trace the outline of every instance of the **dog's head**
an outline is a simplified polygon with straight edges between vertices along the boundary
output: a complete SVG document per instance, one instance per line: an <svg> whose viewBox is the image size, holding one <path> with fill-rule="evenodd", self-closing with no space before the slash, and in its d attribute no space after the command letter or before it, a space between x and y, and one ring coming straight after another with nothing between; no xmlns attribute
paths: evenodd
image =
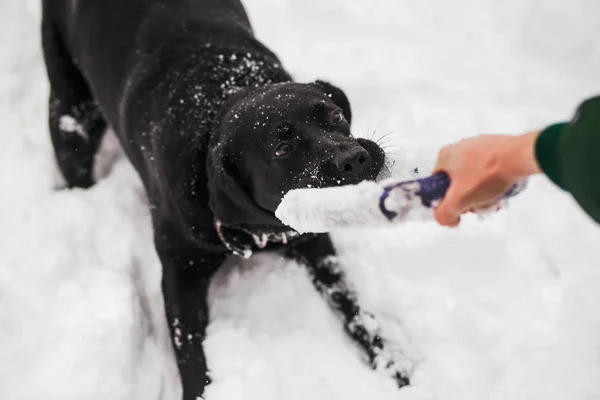
<svg viewBox="0 0 600 400"><path fill-rule="evenodd" d="M310 187L326 187L357 183L364 180L374 180L384 167L385 154L377 144L367 139L357 139L352 136L350 126L352 116L348 100L343 91L326 82L319 81L309 84L291 83L274 84L240 94L228 105L219 120L220 127L212 141L207 162L209 177L210 203L215 214L225 225L248 224L282 225L274 216L274 212L288 190Z"/></svg>

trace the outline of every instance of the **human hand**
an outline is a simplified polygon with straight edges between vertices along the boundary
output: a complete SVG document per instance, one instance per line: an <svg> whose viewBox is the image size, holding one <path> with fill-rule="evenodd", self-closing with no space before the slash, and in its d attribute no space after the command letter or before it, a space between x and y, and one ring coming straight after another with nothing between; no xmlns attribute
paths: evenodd
<svg viewBox="0 0 600 400"><path fill-rule="evenodd" d="M446 146L440 151L434 173L441 172L448 174L451 180L450 186L444 198L435 211L435 217L440 225L454 227L460 223L460 215L473 209L488 207L498 201L511 186L523 179L540 171L535 155L535 144L540 132L538 131L519 136L501 135L483 135L461 140L460 142Z"/></svg>

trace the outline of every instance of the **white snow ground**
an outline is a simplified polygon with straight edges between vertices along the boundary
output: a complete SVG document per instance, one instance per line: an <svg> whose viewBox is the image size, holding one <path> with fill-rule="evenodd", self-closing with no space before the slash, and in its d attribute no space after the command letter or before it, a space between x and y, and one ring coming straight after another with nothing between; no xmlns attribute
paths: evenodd
<svg viewBox="0 0 600 400"><path fill-rule="evenodd" d="M386 334L414 363L413 386L397 391L390 381L363 365L328 308L315 293L303 269L265 254L246 262L234 260L216 277L211 295L212 320L206 345L214 382L207 390L207 400L300 399L569 399L600 399L600 232L571 199L543 178L536 178L526 193L513 201L509 210L482 221L468 216L458 230L443 229L433 224L408 224L394 230L351 232L336 235L336 241L364 305L386 322ZM0 1L0 114L1 120L0 179L0 399L172 399L178 384L167 338L159 288L160 268L152 245L148 214L140 182L127 161L118 158L118 147L110 136L98 171L103 178L92 190L54 191L61 184L47 135L45 102L48 90L39 48L39 0ZM403 0L337 1L249 0L245 1L259 37L274 49L299 80L328 78L348 91L355 113L354 132L364 135L380 124L379 133L395 131L396 174L409 177L416 166L423 175L432 167L439 145L481 132L518 132L568 118L579 101L600 90L600 46L596 29L600 24L600 1L479 0L431 1Z"/></svg>

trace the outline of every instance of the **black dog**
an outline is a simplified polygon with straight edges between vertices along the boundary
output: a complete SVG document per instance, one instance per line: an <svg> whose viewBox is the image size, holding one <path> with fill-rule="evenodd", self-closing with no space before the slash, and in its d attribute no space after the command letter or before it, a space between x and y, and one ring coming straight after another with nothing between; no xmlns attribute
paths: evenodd
<svg viewBox="0 0 600 400"><path fill-rule="evenodd" d="M294 83L275 55L255 39L246 14L239 0L44 0L42 32L44 53L50 84L50 130L58 165L70 187L91 187L93 160L107 125L115 130L128 157L142 178L151 206L156 248L163 267L162 286L168 318L186 400L202 395L208 376L202 344L208 317L206 295L211 275L231 252L246 257L256 250L281 248L288 257L301 261L310 269L316 288L341 312L348 332L365 350L373 366L388 368L400 386L407 383L376 331L366 329L365 318L373 318L359 308L335 260L335 250L328 235L300 235L281 224L273 214L284 193L293 188L350 184L376 177L384 165L384 152L372 141L353 138L350 131L351 110L343 91L325 82L306 84Z"/></svg>

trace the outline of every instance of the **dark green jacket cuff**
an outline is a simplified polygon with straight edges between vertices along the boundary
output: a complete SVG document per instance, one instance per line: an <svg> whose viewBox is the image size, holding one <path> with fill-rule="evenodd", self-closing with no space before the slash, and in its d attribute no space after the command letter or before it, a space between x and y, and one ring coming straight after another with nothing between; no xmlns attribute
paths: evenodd
<svg viewBox="0 0 600 400"><path fill-rule="evenodd" d="M566 189L561 179L559 160L559 143L564 130L568 123L559 123L550 126L543 130L537 140L535 148L535 152L537 160L541 168L548 177L557 185L563 189Z"/></svg>

